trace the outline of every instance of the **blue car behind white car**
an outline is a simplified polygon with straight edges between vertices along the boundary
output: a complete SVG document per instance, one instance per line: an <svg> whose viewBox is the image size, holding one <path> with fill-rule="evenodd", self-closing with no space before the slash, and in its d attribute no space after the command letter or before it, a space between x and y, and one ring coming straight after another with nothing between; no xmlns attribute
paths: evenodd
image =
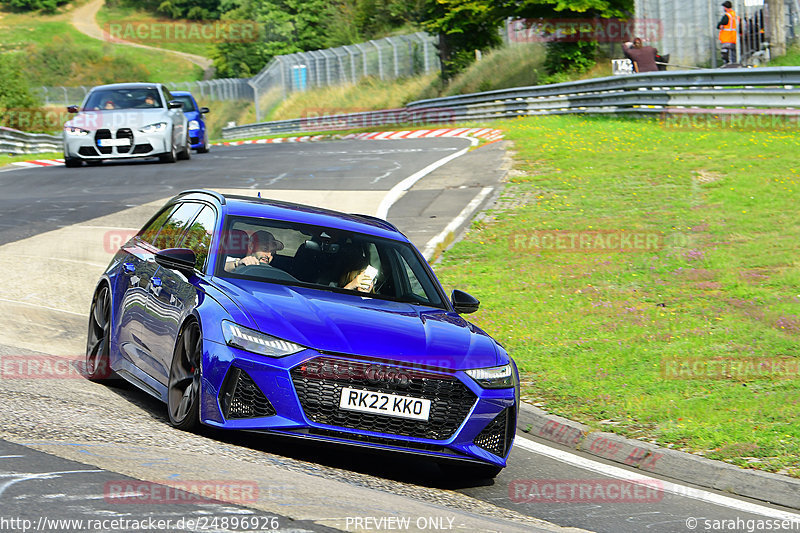
<svg viewBox="0 0 800 533"><path fill-rule="evenodd" d="M207 130L203 115L209 112L209 107L199 107L195 99L191 93L187 91L172 91L172 96L177 100L183 102L183 111L188 121L189 136L191 147L199 153L207 153L210 149Z"/></svg>
<svg viewBox="0 0 800 533"><path fill-rule="evenodd" d="M395 226L381 219L272 200L195 190L176 195L132 238L120 248L99 281L91 305L87 345L87 375L98 381L117 375L167 404L168 421L175 427L191 431L201 424L224 429L282 435L430 457L451 474L494 478L505 465L514 439L519 403L519 375L513 360L498 342L461 316L478 310L478 299L455 289L448 297L423 256Z"/></svg>

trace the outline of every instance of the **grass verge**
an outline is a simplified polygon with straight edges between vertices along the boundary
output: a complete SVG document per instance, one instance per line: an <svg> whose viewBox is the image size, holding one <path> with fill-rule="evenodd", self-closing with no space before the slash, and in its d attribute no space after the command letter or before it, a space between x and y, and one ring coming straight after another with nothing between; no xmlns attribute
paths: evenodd
<svg viewBox="0 0 800 533"><path fill-rule="evenodd" d="M73 86L132 81L170 82L198 80L202 78L202 69L185 60L166 55L162 52L115 44L94 39L78 32L69 22L70 12L52 15L0 12L0 45L5 52L16 51L24 53L26 60L26 77L35 85Z"/></svg>
<svg viewBox="0 0 800 533"><path fill-rule="evenodd" d="M796 251L800 232L796 208L800 195L800 163L794 131L750 131L719 128L668 128L656 121L567 117L536 117L495 123L516 146L516 167L497 207L473 225L465 238L445 253L436 271L446 285L470 291L484 303L473 319L501 341L515 358L523 374L523 397L547 410L605 430L737 464L800 477L800 380L796 369L800 358L800 262ZM643 236L657 236L658 246L613 252L573 245L568 233L591 235ZM559 246L546 250L544 236L559 229L567 233Z"/></svg>

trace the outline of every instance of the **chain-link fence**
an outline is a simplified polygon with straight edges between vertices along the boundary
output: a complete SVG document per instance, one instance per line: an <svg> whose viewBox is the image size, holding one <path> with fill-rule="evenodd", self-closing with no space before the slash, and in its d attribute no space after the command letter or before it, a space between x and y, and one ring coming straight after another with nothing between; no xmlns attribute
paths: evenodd
<svg viewBox="0 0 800 533"><path fill-rule="evenodd" d="M255 92L257 120L261 120L264 97L275 93L276 88L281 90L281 98L292 92L303 91L309 88L354 83L367 76L374 76L380 79L391 79L439 70L438 55L434 37L422 32L392 37L335 48L277 56L257 75L249 81Z"/></svg>
<svg viewBox="0 0 800 533"><path fill-rule="evenodd" d="M253 100L254 92L247 79L234 78L203 81L187 82L181 82L166 84L170 90L184 90L192 92L198 100ZM80 104L92 86L66 87L61 86L49 87L42 86L33 88L34 93L39 97L43 104L48 106Z"/></svg>

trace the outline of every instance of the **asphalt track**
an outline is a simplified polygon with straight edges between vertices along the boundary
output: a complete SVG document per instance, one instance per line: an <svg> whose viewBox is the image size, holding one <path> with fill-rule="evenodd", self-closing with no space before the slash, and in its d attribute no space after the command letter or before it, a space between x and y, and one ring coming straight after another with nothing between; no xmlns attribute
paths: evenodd
<svg viewBox="0 0 800 533"><path fill-rule="evenodd" d="M547 443L549 453L541 453L528 436L520 433L508 466L491 485L443 479L438 469L424 459L365 453L359 449L318 446L310 443L215 432L191 435L173 430L166 424L162 406L128 386L104 387L81 379L0 379L0 440L0 517L90 517L126 515L138 517L192 515L218 516L254 513L279 517L281 530L323 531L325 527L363 531L397 531L390 522L355 522L355 518L410 517L412 530L537 531L559 530L536 519L563 526L615 533L707 531L704 520L761 520L791 516L784 510L731 497L723 506L687 490L656 491L622 502L604 502L597 496L558 502L531 501L517 488L532 480L565 486L576 483L619 488L627 476L592 458L589 465L577 465L574 452ZM100 242L114 228L137 228L153 211L157 203L186 188L234 189L356 212L373 213L384 196L404 178L470 145L464 138L393 141L356 141L227 147L170 166L151 162L119 163L76 169L53 167L0 172L0 269L0 353L4 361L44 353L79 358L84 338L91 287L109 254ZM503 145L496 143L473 150L424 177L392 206L388 217L421 248L460 215L468 217L480 197L484 206L499 189L503 174ZM242 501L150 507L109 506L102 498L104 482L122 479L244 479L257 481L262 497L256 502ZM33 474L85 470L81 472L17 482L3 490L2 482Z"/></svg>

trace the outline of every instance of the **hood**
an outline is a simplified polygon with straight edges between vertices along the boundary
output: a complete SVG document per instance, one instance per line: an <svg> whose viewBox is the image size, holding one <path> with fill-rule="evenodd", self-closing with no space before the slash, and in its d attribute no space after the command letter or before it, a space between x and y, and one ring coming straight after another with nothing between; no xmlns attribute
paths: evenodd
<svg viewBox="0 0 800 533"><path fill-rule="evenodd" d="M171 123L172 119L167 110L160 108L152 109L128 109L93 111L81 111L65 123L64 127L75 127L90 131L95 131L101 129L108 129L113 131L120 128L126 128L137 129L154 123L163 122Z"/></svg>
<svg viewBox="0 0 800 533"><path fill-rule="evenodd" d="M249 314L255 324L241 324L260 331L319 351L393 360L456 370L495 366L499 364L496 342L484 332L453 312L434 308L328 291L235 279L218 279L221 288Z"/></svg>

